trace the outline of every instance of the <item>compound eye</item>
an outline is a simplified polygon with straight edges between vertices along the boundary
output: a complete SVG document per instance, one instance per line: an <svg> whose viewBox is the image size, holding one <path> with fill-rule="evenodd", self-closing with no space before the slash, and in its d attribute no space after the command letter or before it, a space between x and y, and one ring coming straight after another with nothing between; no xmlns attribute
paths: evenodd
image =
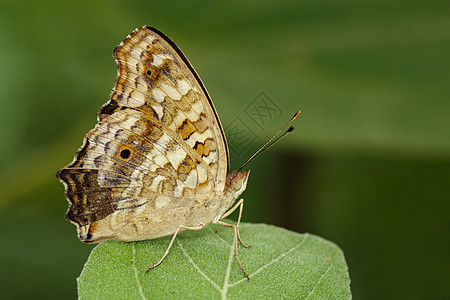
<svg viewBox="0 0 450 300"><path fill-rule="evenodd" d="M242 182L239 180L235 180L237 181L232 181L232 186L233 190L237 191L241 190L242 186Z"/></svg>

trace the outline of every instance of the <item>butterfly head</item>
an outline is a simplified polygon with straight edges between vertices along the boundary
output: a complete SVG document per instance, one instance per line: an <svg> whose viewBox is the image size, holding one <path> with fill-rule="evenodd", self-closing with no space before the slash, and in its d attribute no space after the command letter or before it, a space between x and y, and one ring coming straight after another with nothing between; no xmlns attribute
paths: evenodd
<svg viewBox="0 0 450 300"><path fill-rule="evenodd" d="M233 192L234 192L236 198L243 193L246 188L250 170L244 172L236 171L232 172L230 175L229 179L229 183Z"/></svg>

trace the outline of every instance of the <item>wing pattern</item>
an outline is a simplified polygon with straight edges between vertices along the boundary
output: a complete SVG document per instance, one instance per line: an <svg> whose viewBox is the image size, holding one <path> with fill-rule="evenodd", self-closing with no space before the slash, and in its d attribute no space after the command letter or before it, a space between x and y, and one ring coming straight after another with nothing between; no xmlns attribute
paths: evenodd
<svg viewBox="0 0 450 300"><path fill-rule="evenodd" d="M72 163L59 171L57 175L66 185L66 193L71 205L65 217L78 225L80 239L87 242L97 242L104 239L133 240L152 238L169 234L180 225L188 226L202 219L202 211L212 199L224 192L228 169L228 150L220 122L207 92L196 73L180 50L164 35L151 27L141 27L131 34L115 49L114 54L118 67L118 77L109 101L98 112L99 123L86 135L83 146L78 150Z"/></svg>

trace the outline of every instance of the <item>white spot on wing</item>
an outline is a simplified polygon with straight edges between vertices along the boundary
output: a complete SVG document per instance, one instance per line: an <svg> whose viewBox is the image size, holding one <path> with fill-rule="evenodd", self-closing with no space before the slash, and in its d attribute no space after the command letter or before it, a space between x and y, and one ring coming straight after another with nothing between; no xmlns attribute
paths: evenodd
<svg viewBox="0 0 450 300"><path fill-rule="evenodd" d="M189 83L186 79L182 79L177 82L177 85L178 89L182 95L186 95L191 89L191 85Z"/></svg>
<svg viewBox="0 0 450 300"><path fill-rule="evenodd" d="M165 96L164 92L157 88L154 88L152 91L155 98L158 102L162 103L164 101L165 97Z"/></svg>
<svg viewBox="0 0 450 300"><path fill-rule="evenodd" d="M159 55L164 59L166 59L173 60L173 56L169 53L160 53Z"/></svg>
<svg viewBox="0 0 450 300"><path fill-rule="evenodd" d="M166 133L163 133L163 134L160 138L155 144L155 146L158 146L162 153L165 153L167 150L167 148L171 139Z"/></svg>
<svg viewBox="0 0 450 300"><path fill-rule="evenodd" d="M183 113L179 113L175 115L173 119L173 123L176 124L182 124L186 118L186 117Z"/></svg>
<svg viewBox="0 0 450 300"><path fill-rule="evenodd" d="M188 140L186 140L187 143L191 148L194 147L194 146L197 141L201 141L203 144L207 138L213 138L212 132L209 128L202 133L196 132L195 132L190 136Z"/></svg>
<svg viewBox="0 0 450 300"><path fill-rule="evenodd" d="M148 86L146 82L141 78L138 77L136 81L136 75L130 75L129 81L130 79L131 81L132 77L134 78L133 80L136 84L136 89L141 92L145 94L148 93Z"/></svg>
<svg viewBox="0 0 450 300"><path fill-rule="evenodd" d="M143 40L142 44L146 45L147 44L151 44L152 42L155 38L153 36L147 35L145 38L145 43Z"/></svg>
<svg viewBox="0 0 450 300"><path fill-rule="evenodd" d="M163 116L163 107L158 105L152 105L153 110L154 109L158 116L159 120L161 120Z"/></svg>
<svg viewBox="0 0 450 300"><path fill-rule="evenodd" d="M123 121L121 123L121 127L126 129L131 130L131 129L139 120L138 118L130 114L126 116L124 112L125 117Z"/></svg>
<svg viewBox="0 0 450 300"><path fill-rule="evenodd" d="M176 171L178 168L178 167L180 164L184 159L186 155L186 152L182 149L180 147L176 147L174 151L170 151L167 153L167 157L170 162Z"/></svg>
<svg viewBox="0 0 450 300"><path fill-rule="evenodd" d="M217 162L217 155L216 151L210 151L209 155L204 157L203 156L203 160L209 165L212 162Z"/></svg>
<svg viewBox="0 0 450 300"><path fill-rule="evenodd" d="M177 184L174 188L174 191L173 196L176 197L182 197L184 182L179 179L176 180Z"/></svg>
<svg viewBox="0 0 450 300"><path fill-rule="evenodd" d="M164 166L168 162L167 158L163 155L158 153L158 154L153 156L151 160L155 163L151 165L150 166L150 171L154 172L158 167L160 167Z"/></svg>
<svg viewBox="0 0 450 300"><path fill-rule="evenodd" d="M199 112L203 111L203 107L201 102L200 101L196 101L191 108L191 110L196 111L194 112Z"/></svg>
<svg viewBox="0 0 450 300"><path fill-rule="evenodd" d="M185 182L188 187L192 189L194 189L196 187L197 183L197 173L195 169L193 169L188 175L186 178Z"/></svg>
<svg viewBox="0 0 450 300"><path fill-rule="evenodd" d="M142 93L138 91L134 91L132 92L131 92L127 102L127 105L131 107L137 107L142 105L145 104L145 95Z"/></svg>
<svg viewBox="0 0 450 300"><path fill-rule="evenodd" d="M197 165L197 167L196 169L198 173L198 182L201 183L206 182L207 178L207 171L206 171L204 166L202 165Z"/></svg>
<svg viewBox="0 0 450 300"><path fill-rule="evenodd" d="M163 62L164 61L163 58L162 58L158 55L154 54L156 55L153 55L153 60L152 65L156 66L160 66Z"/></svg>
<svg viewBox="0 0 450 300"><path fill-rule="evenodd" d="M164 133L155 145L156 146L161 149L161 152L165 154L169 162L171 163L175 170L177 169L179 165L184 159L186 155L186 152L178 145L174 144L171 150L169 151L168 149L171 144L172 139L165 133Z"/></svg>
<svg viewBox="0 0 450 300"><path fill-rule="evenodd" d="M166 84L161 84L161 87L164 92L171 98L175 100L180 100L182 96L178 90L173 87Z"/></svg>

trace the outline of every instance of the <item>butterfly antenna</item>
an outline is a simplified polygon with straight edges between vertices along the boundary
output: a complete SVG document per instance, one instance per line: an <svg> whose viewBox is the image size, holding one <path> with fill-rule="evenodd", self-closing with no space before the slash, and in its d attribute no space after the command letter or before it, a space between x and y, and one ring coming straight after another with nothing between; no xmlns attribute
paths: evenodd
<svg viewBox="0 0 450 300"><path fill-rule="evenodd" d="M286 125L285 125L261 147L238 169L238 172L244 168L248 163L261 154L267 150L278 141L289 133L294 130L294 126L290 126L281 136L279 136L282 131L288 126L299 116L301 112L299 111L298 110L295 114Z"/></svg>

